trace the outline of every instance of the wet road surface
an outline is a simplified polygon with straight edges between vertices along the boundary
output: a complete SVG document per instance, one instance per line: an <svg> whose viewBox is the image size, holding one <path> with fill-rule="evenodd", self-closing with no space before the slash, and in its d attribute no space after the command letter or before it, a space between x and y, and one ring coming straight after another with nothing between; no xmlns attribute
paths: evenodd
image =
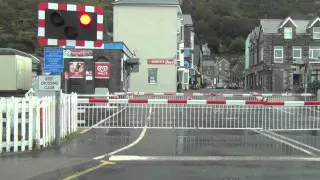
<svg viewBox="0 0 320 180"><path fill-rule="evenodd" d="M74 178L83 180L95 179L172 179L222 179L228 177L233 177L241 179L271 179L269 178L282 179L319 179L320 172L317 169L320 165L319 159L315 160L320 153L305 146L319 147L319 136L314 135L309 132L286 132L278 133L286 137L300 141L295 143L279 138L278 140L272 139L261 133L250 130L245 131L241 130L234 131L228 130L165 130L147 129L142 139L135 145L116 154L98 160L94 160L65 170L61 170L43 174L32 179L63 179L99 165L101 160L116 163L104 165L98 168ZM109 135L104 135L104 141L97 138L93 144L91 149L86 149L81 153L81 146L78 146L79 150L69 154L64 154L66 157L71 156L79 156L94 157L98 154L100 155L109 153L118 148L130 145L140 136L141 129L135 133L128 133L131 129L119 129L117 130L109 130ZM274 160L228 160L222 158L224 157L263 157L267 158L274 157ZM129 160L125 158L130 156L145 157L155 157L155 160ZM183 159L174 160L174 157L191 157L196 158L187 162ZM311 160L301 160L293 159L298 157L305 158L315 158ZM209 160L209 157L222 157L221 160ZM169 160L163 161L156 158L169 157ZM277 157L285 157L285 160L277 160ZM128 137L129 141L119 140L122 138L126 139ZM99 128L95 133L104 130ZM112 143L114 148L108 148ZM208 157L208 160L204 160L203 157ZM309 150L312 154L305 153ZM195 159L199 156L199 160Z"/></svg>
<svg viewBox="0 0 320 180"><path fill-rule="evenodd" d="M211 164L206 164L202 162L194 162L194 164L187 164L183 163L179 164L170 164L170 162L165 164L155 164L133 163L129 164L125 163L119 163L115 165L105 166L91 173L86 174L78 178L78 180L103 180L108 179L139 180L143 179L162 180L164 179L169 180L271 180L299 180L303 179L308 180L319 180L319 172L318 170L320 163L309 163L301 162L293 164L294 163L280 163L274 162L270 163L260 162L256 163L236 162L219 163Z"/></svg>
<svg viewBox="0 0 320 180"><path fill-rule="evenodd" d="M27 179L44 173L50 171L55 171L62 168L77 165L84 163L91 162L93 157L101 155L107 152L113 151L127 145L137 139L140 134L141 130L137 129L132 129L120 130L115 129L111 131L104 129L93 129L83 134L82 134L75 138L64 143L59 147L54 147L36 152L24 153L13 155L4 155L0 157L0 169L1 179L14 179L18 180L23 179Z"/></svg>

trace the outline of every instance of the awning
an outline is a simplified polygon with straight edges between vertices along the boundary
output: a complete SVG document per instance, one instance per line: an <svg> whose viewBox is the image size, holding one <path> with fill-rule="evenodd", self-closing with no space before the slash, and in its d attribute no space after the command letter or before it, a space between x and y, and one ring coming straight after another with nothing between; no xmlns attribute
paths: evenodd
<svg viewBox="0 0 320 180"><path fill-rule="evenodd" d="M249 69L249 74L257 72L262 71L265 69L265 65L263 64L261 65L260 65L253 67Z"/></svg>
<svg viewBox="0 0 320 180"><path fill-rule="evenodd" d="M125 62L125 64L130 65L134 65L139 64L139 58L130 58L132 59L127 59Z"/></svg>
<svg viewBox="0 0 320 180"><path fill-rule="evenodd" d="M309 70L314 71L319 71L320 69L320 64L318 63L310 63Z"/></svg>

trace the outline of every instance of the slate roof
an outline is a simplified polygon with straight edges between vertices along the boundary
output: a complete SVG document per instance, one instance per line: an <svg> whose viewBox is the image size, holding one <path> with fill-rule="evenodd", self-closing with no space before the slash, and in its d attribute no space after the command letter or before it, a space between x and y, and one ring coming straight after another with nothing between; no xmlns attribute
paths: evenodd
<svg viewBox="0 0 320 180"><path fill-rule="evenodd" d="M183 14L182 13L181 18L183 18L183 24L186 25L193 25L193 23L192 18L190 14Z"/></svg>
<svg viewBox="0 0 320 180"><path fill-rule="evenodd" d="M281 24L283 21L283 19L261 19L260 24L262 26L263 32L268 34L269 33L278 33L278 28ZM296 33L307 33L307 27L309 23L309 20L297 20L293 19L293 20L297 26L296 31Z"/></svg>
<svg viewBox="0 0 320 180"><path fill-rule="evenodd" d="M311 19L308 24L307 28L311 28L317 21L320 21L320 18L318 17L314 17L316 18Z"/></svg>
<svg viewBox="0 0 320 180"><path fill-rule="evenodd" d="M210 67L215 66L216 62L212 61L203 61L203 67Z"/></svg>

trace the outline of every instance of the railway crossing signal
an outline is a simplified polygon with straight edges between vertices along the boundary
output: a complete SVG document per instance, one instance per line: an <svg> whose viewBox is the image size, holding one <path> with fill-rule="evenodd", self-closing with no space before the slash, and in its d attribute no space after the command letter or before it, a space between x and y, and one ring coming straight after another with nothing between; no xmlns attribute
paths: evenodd
<svg viewBox="0 0 320 180"><path fill-rule="evenodd" d="M41 46L80 46L88 48L102 47L103 43L103 8L96 6L77 5L69 4L53 3L45 2L41 2L38 6L38 41Z"/></svg>

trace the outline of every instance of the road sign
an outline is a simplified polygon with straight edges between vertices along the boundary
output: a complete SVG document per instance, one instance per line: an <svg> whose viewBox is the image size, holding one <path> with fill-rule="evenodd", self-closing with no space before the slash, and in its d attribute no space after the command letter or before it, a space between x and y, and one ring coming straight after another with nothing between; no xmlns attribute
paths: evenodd
<svg viewBox="0 0 320 180"><path fill-rule="evenodd" d="M44 2L40 2L38 6L38 43L42 46L54 45L55 46L80 46L88 48L101 47L103 44L103 33L104 29L103 20L103 8L98 6L93 6L56 3Z"/></svg>
<svg viewBox="0 0 320 180"><path fill-rule="evenodd" d="M40 91L60 91L61 87L61 79L60 75L44 75L42 76L38 76L38 87Z"/></svg>
<svg viewBox="0 0 320 180"><path fill-rule="evenodd" d="M64 64L63 52L63 48L45 48L44 51L44 72L47 73L61 73L63 72Z"/></svg>

